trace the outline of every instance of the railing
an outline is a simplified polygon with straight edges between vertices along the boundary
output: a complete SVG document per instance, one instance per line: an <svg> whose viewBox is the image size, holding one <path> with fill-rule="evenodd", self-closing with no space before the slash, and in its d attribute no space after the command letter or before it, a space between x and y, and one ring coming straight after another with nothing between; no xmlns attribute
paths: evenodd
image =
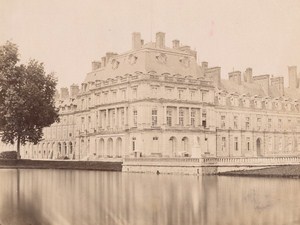
<svg viewBox="0 0 300 225"><path fill-rule="evenodd" d="M203 161L204 164L209 164L214 163L217 165L268 165L285 165L296 164L300 164L300 157L298 156L281 156L279 157L241 157L231 158L227 157L213 158L204 158Z"/></svg>
<svg viewBox="0 0 300 225"><path fill-rule="evenodd" d="M270 166L275 165L287 165L300 164L300 156L283 156L279 157L222 157L217 158L215 157L200 158L178 157L152 157L130 158L124 158L123 163L129 165L160 165L181 166L200 166L198 165L205 166L257 166L262 165L260 166L266 165Z"/></svg>
<svg viewBox="0 0 300 225"><path fill-rule="evenodd" d="M197 158L179 157L160 157L141 157L139 158L124 158L124 162L201 162L202 160L202 158Z"/></svg>

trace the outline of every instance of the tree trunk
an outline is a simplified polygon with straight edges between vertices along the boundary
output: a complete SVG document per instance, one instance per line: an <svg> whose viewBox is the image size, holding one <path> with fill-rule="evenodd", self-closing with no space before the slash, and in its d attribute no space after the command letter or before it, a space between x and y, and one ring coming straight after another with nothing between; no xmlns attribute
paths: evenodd
<svg viewBox="0 0 300 225"><path fill-rule="evenodd" d="M18 136L17 141L17 159L21 159L20 150L20 136Z"/></svg>

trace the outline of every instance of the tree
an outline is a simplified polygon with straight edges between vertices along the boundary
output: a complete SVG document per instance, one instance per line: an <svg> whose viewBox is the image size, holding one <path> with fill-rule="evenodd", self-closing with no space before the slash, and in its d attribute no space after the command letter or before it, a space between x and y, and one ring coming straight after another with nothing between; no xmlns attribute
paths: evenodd
<svg viewBox="0 0 300 225"><path fill-rule="evenodd" d="M44 70L44 65L35 60L30 60L27 65L19 64L19 60L18 47L14 44L8 41L6 44L0 47L0 130L3 142L13 144L17 143L17 148L18 158L20 158L20 145L25 145L26 142L30 142L36 144L42 139L43 133L43 128L49 126L53 123L59 121L58 110L55 106L55 95L57 82L53 74L46 74Z"/></svg>

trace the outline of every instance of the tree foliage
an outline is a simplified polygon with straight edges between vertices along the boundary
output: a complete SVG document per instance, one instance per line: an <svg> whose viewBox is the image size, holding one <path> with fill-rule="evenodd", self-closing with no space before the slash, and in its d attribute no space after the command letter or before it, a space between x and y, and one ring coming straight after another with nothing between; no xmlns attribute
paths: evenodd
<svg viewBox="0 0 300 225"><path fill-rule="evenodd" d="M57 82L53 74L46 74L44 70L44 65L35 60L30 60L27 65L19 64L19 58L18 49L16 45L8 41L6 44L0 47L0 130L3 142L12 144L17 143L18 154L20 150L20 144L24 145L27 141L36 144L42 139L43 133L43 128L49 126L53 123L59 120L58 114L58 110L55 106L55 102L54 98L56 89Z"/></svg>

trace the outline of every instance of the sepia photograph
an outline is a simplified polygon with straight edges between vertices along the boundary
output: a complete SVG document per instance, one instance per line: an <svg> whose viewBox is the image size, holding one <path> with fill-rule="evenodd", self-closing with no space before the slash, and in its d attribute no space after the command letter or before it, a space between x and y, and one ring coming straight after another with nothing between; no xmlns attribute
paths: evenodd
<svg viewBox="0 0 300 225"><path fill-rule="evenodd" d="M0 225L300 225L300 0L122 0L0 0Z"/></svg>

